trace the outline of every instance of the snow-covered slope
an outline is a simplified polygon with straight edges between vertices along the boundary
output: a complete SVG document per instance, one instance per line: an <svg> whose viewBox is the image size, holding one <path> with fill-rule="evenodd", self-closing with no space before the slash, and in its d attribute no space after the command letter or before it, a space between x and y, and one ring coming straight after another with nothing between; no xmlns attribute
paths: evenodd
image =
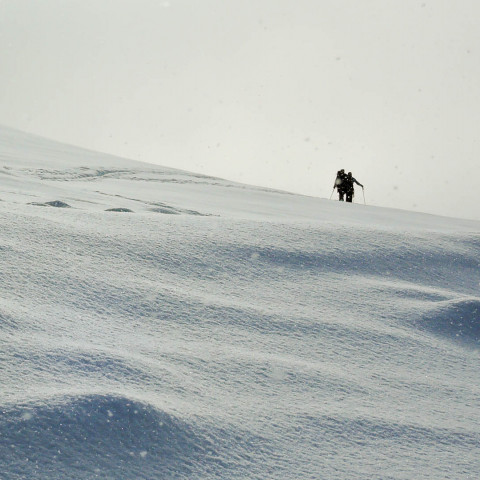
<svg viewBox="0 0 480 480"><path fill-rule="evenodd" d="M4 128L0 130L0 479L296 479L474 479L480 473L480 223L292 195L89 152Z"/></svg>

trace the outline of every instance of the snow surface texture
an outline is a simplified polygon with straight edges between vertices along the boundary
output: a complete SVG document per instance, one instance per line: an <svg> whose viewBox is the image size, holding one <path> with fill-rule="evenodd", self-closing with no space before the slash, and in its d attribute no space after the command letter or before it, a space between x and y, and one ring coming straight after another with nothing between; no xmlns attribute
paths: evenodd
<svg viewBox="0 0 480 480"><path fill-rule="evenodd" d="M7 480L129 479L478 479L480 471L480 223L292 195L130 161L70 147L3 128L0 132L0 247L3 265L0 274L0 478Z"/></svg>

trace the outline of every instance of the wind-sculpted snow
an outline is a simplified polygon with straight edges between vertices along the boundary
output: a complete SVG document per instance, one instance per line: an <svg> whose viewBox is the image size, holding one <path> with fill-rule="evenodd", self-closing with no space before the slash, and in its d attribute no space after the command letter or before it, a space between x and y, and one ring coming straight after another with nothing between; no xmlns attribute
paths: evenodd
<svg viewBox="0 0 480 480"><path fill-rule="evenodd" d="M241 432L218 432L215 427L186 422L144 403L119 396L97 395L66 397L4 410L0 424L3 439L0 448L0 454L10 478L41 479L45 478L78 479L103 478L127 479L162 478L204 478L223 471L240 459L248 459L252 453L255 440L240 437ZM230 446L222 439L229 435L237 438L234 455L228 455Z"/></svg>
<svg viewBox="0 0 480 480"><path fill-rule="evenodd" d="M419 321L419 325L427 330L446 338L460 343L464 345L473 347L480 348L480 298L466 298L464 299L454 300L442 302Z"/></svg>
<svg viewBox="0 0 480 480"><path fill-rule="evenodd" d="M84 152L0 129L0 154L6 174L0 177L0 295L0 478L8 480L122 479L369 479L477 479L480 451L479 351L480 227L479 223L334 202L237 185L206 177L197 183L193 174L148 166ZM80 172L111 172L91 179L69 175Z"/></svg>

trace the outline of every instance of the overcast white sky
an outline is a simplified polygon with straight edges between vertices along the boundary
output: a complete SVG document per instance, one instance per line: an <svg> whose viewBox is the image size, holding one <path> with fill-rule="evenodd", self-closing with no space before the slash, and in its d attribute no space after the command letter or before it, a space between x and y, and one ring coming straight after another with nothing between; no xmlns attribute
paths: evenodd
<svg viewBox="0 0 480 480"><path fill-rule="evenodd" d="M0 124L92 149L150 162L320 197L330 197L336 171L343 167L364 184L367 204L480 219L478 203L480 136L480 5L477 0L49 0L0 0ZM364 203L360 188L355 200Z"/></svg>

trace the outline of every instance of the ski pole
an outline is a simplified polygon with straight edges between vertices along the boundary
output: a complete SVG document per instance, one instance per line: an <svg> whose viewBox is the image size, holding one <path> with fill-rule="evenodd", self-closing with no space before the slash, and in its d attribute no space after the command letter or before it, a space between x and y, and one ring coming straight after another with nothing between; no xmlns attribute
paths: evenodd
<svg viewBox="0 0 480 480"><path fill-rule="evenodd" d="M335 186L332 190L332 192L329 199L330 201L332 197L335 189Z"/></svg>
<svg viewBox="0 0 480 480"><path fill-rule="evenodd" d="M363 198L364 200L364 205L366 205L365 196L364 191L364 187L362 187Z"/></svg>

